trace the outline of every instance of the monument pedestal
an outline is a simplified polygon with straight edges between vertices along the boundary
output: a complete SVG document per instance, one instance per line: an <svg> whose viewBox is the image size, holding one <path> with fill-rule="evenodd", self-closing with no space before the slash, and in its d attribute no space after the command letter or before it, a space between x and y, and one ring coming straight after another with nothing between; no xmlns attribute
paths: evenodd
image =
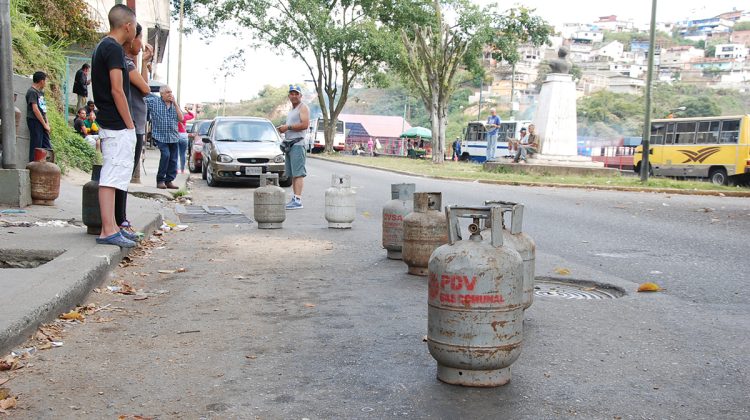
<svg viewBox="0 0 750 420"><path fill-rule="evenodd" d="M577 126L575 85L570 74L550 73L543 84L539 99L539 106L534 119L534 124L540 140L540 154L554 156L577 157Z"/></svg>

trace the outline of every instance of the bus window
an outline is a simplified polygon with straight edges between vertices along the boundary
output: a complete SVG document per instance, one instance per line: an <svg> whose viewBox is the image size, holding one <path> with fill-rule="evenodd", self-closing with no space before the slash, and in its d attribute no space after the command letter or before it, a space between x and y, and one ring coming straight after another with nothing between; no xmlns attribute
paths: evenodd
<svg viewBox="0 0 750 420"><path fill-rule="evenodd" d="M664 144L673 144L674 142L674 133L675 123L669 123L668 122L665 136L665 140Z"/></svg>
<svg viewBox="0 0 750 420"><path fill-rule="evenodd" d="M722 125L721 129L720 140L721 143L738 143L739 132L740 120L729 120L727 121L722 121Z"/></svg>
<svg viewBox="0 0 750 420"><path fill-rule="evenodd" d="M516 123L508 123L506 129L505 136L507 142L508 137L509 138L515 138L516 128Z"/></svg>
<svg viewBox="0 0 750 420"><path fill-rule="evenodd" d="M695 143L696 122L680 122L676 124L676 130L674 144L691 144Z"/></svg>
<svg viewBox="0 0 750 420"><path fill-rule="evenodd" d="M666 125L662 123L654 123L651 127L651 133L650 140L651 144L664 144L664 140L666 131Z"/></svg>

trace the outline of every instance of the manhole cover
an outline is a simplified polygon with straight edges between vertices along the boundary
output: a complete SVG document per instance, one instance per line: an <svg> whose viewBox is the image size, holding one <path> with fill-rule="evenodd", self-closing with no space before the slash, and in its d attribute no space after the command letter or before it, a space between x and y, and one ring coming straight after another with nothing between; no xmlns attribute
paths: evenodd
<svg viewBox="0 0 750 420"><path fill-rule="evenodd" d="M226 224L231 224L252 223L252 221L237 208L225 206L177 205L175 210L182 223L203 223Z"/></svg>
<svg viewBox="0 0 750 420"><path fill-rule="evenodd" d="M621 297L624 293L613 287L609 287L593 284L583 284L571 283L560 281L551 281L545 280L541 281L537 279L535 283L534 292L535 296L560 298L565 299L588 300L612 299Z"/></svg>

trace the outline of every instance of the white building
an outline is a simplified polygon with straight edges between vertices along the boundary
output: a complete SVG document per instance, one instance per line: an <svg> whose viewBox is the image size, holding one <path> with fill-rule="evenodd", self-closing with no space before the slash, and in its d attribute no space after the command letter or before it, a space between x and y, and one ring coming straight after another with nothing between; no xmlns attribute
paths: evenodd
<svg viewBox="0 0 750 420"><path fill-rule="evenodd" d="M685 64L690 62L692 59L704 57L705 51L702 49L698 49L692 46L677 46L664 49L661 50L660 59L660 67L681 67Z"/></svg>
<svg viewBox="0 0 750 420"><path fill-rule="evenodd" d="M715 47L715 57L717 58L732 59L738 61L743 61L747 58L748 54L748 49L745 45L741 44L717 44Z"/></svg>
<svg viewBox="0 0 750 420"><path fill-rule="evenodd" d="M602 30L610 31L615 32L623 32L632 31L634 28L634 24L632 20L626 21L618 20L617 15L611 15L609 16L603 16L593 23L593 27L594 26Z"/></svg>
<svg viewBox="0 0 750 420"><path fill-rule="evenodd" d="M598 43L603 41L604 34L600 31L578 31L574 33L569 37L575 42L579 42Z"/></svg>
<svg viewBox="0 0 750 420"><path fill-rule="evenodd" d="M612 41L596 49L592 50L590 55L593 60L599 60L614 61L622 59L624 51L624 46L621 42L617 41Z"/></svg>

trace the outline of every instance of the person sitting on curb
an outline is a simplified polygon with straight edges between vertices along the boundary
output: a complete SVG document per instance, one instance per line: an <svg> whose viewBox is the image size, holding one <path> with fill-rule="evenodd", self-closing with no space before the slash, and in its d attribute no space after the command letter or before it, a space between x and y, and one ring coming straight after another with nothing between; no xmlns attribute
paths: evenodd
<svg viewBox="0 0 750 420"><path fill-rule="evenodd" d="M99 132L99 127L97 123L96 122L96 116L95 112L91 111L93 112L89 112L88 117L84 122L85 126L87 129L87 135L97 135Z"/></svg>
<svg viewBox="0 0 750 420"><path fill-rule="evenodd" d="M514 161L516 163L526 164L526 157L537 153L538 148L537 137L535 133L535 127L532 123L529 127L529 133L525 135L525 129L521 129L522 138L520 140L517 145L517 150Z"/></svg>

